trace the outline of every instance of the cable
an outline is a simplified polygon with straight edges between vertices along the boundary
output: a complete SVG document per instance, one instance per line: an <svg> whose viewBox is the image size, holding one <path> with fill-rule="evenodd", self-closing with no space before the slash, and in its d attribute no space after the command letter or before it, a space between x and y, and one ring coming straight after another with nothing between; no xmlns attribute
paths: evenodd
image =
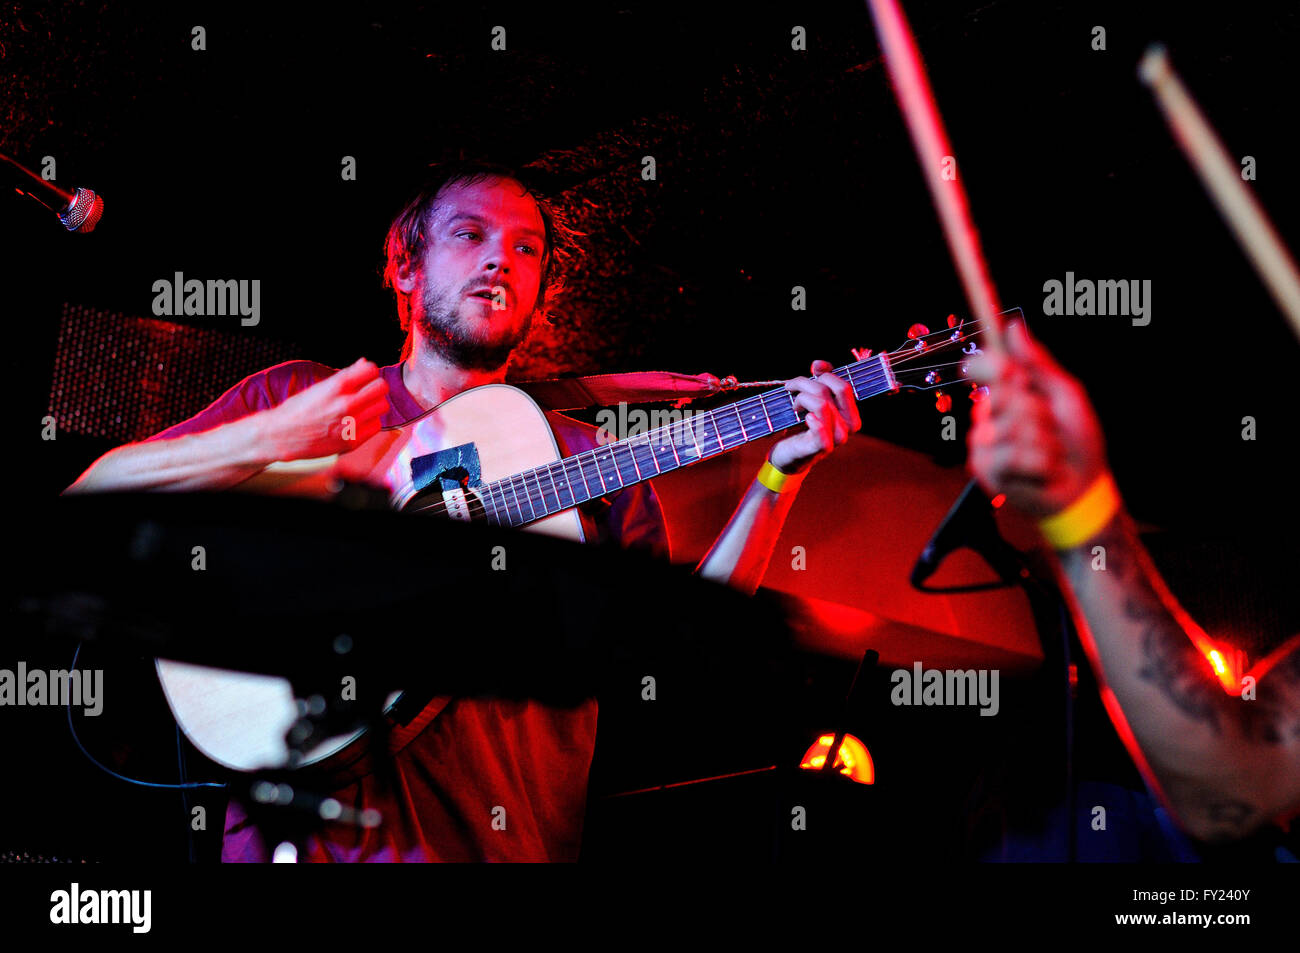
<svg viewBox="0 0 1300 953"><path fill-rule="evenodd" d="M165 789L226 788L227 784L219 782L192 782L177 784L150 782L129 778L110 769L94 758L83 745L76 732L72 717L71 693L68 693L66 710L69 729L74 742L85 758L102 771L122 781L141 786ZM81 643L74 652L72 672L76 672Z"/></svg>

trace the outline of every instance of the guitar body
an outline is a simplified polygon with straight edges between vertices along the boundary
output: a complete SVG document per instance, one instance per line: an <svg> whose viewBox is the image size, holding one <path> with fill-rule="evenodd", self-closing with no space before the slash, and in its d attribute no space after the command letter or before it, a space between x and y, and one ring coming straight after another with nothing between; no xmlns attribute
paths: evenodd
<svg viewBox="0 0 1300 953"><path fill-rule="evenodd" d="M385 488L396 510L441 499L450 499L448 516L467 518L469 507L459 506L479 483L488 483L563 459L543 410L519 389L500 383L467 390L401 427L385 429L349 454L317 460L275 464L236 487L241 491L329 497L342 479ZM288 766L290 755L284 736L299 716L291 687L286 679L158 659L156 665L163 691L180 728L195 746L209 758L229 768L244 771ZM527 524L526 529L580 542L585 539L577 509L568 509ZM299 766L318 765L359 740L364 731L327 739L306 754ZM453 482L437 479L440 472L468 482L470 493L449 488Z"/></svg>

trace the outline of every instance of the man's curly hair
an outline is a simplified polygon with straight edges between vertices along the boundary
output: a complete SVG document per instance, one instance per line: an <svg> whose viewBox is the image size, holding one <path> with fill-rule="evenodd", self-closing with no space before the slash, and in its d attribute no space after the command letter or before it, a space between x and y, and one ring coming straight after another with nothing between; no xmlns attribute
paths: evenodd
<svg viewBox="0 0 1300 953"><path fill-rule="evenodd" d="M562 210L522 172L500 164L477 160L463 160L431 166L429 177L417 195L407 202L391 224L384 242L385 264L382 284L396 293L401 329L407 333L401 356L404 361L410 354L413 342L409 297L397 290L395 283L398 268L407 260L420 261L425 248L427 223L443 189L454 184L472 184L491 179L510 179L520 184L525 194L533 196L544 224L545 246L542 256L538 316L548 323L552 318L556 304L566 289L566 277L584 252L579 241L581 234L570 227Z"/></svg>

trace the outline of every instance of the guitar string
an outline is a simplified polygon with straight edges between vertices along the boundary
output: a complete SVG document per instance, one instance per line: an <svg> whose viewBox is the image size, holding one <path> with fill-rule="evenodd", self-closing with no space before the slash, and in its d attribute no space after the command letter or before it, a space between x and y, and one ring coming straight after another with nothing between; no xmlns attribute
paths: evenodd
<svg viewBox="0 0 1300 953"><path fill-rule="evenodd" d="M871 382L877 372L881 374L881 380L885 379L882 371L876 368L874 358L867 358L862 361L836 369L836 373L847 373L856 391L860 384ZM948 334L949 339L923 351L917 351L915 346L901 348L896 352L892 352L891 357L898 356L891 363L891 369L915 359L923 354L929 354L961 341L952 341L951 334L954 328L947 331L931 332L921 338ZM676 428L686 428L690 424L685 420L619 442L614 446L625 445L624 449L633 451L635 447L643 445L647 447L656 442L662 444L669 443L660 436L666 431L672 431ZM752 410L754 402L766 412L766 399L777 396L781 391L774 390L702 413L715 414L726 411L735 411L739 417L739 408L744 407L746 411ZM488 485L496 487L518 478L525 486L525 490L528 491L527 480L531 475L540 485L540 478L536 475L542 470L549 470L557 464L553 463L529 469ZM903 372L915 374L918 370L930 370L940 367L957 365L964 362L957 361L945 364L924 366L920 368L911 368ZM594 458L595 450L581 452L565 459L572 459L589 453L593 454L593 463L598 463ZM533 496L530 492L529 499L544 500L544 491L541 496ZM611 459L620 478L621 474L617 467L617 460ZM875 395L866 394L856 399L863 400ZM734 449L721 446L719 452ZM863 375L861 382L854 375ZM674 436L680 436L681 431L678 429ZM515 488L511 485L511 492L516 493ZM674 438L673 444L680 443ZM973 326L980 322L971 322ZM794 426L793 422L785 426ZM747 435L744 442L749 442ZM954 330L964 331L964 328ZM871 365L869 370L865 365ZM770 431L765 436L776 431Z"/></svg>
<svg viewBox="0 0 1300 953"><path fill-rule="evenodd" d="M693 420L683 421L603 447L580 452L552 463L520 472L509 477L475 489L481 492L474 494L480 501L480 509L488 509L482 502L484 495L496 505L496 494L501 493L509 520L513 524L515 519L510 511L509 496L505 495L506 488L516 499L514 509L519 511L521 520L526 523L552 514L545 511L549 509L548 496L541 481L540 472L546 469L548 479L554 480L553 468L560 467L567 486L572 487L574 482L568 472L567 461L574 460L579 468L579 474L584 477L584 489L590 492L583 461L577 458L590 456L590 464L597 468L597 475L602 481L602 491L608 488L603 481L608 470L602 470L596 455L601 450L609 449L608 462L621 484L614 489L620 489L630 484L622 482L626 464L620 465L620 459L615 453L616 449L626 450L633 457L633 472L639 475L641 459L635 454L638 449L649 452L649 460L655 461L657 476L665 471L656 464L663 452L661 448L669 443L665 436L673 434L673 445L687 447L686 441L679 439L688 430L699 425ZM718 437L716 450L705 450L683 464L674 452L674 469L696 463L733 449L751 440L741 418L742 410L747 413L761 407L767 420L772 420L765 403L770 399L784 397L790 401L790 406L776 408L774 412L779 416L795 410L788 391L774 390L703 413L715 414L726 411L729 418L734 413L735 420L712 418ZM869 376L859 367L858 372L863 379L852 379L856 391L865 384L882 382L886 379L884 373L877 370L875 377ZM765 436L796 425L800 421L796 418L775 427L761 436ZM444 502L441 506L436 503L429 506L406 509L415 512L426 512L448 508ZM529 506L530 514L523 513L523 503L518 501L518 482L524 488L524 500ZM555 492L550 495L555 497L557 504L562 504L559 489L555 487ZM739 437L739 442L729 448L726 441L732 437ZM576 503L559 507L554 513L569 508ZM527 485L530 476L537 490ZM570 497L576 500L574 490L568 489ZM541 517L536 516L539 507L544 511ZM592 494L588 499L595 498L601 494ZM660 447L659 451L653 447L656 442ZM875 395L865 394L860 399ZM629 481L637 483L640 479Z"/></svg>
<svg viewBox="0 0 1300 953"><path fill-rule="evenodd" d="M512 526L526 524L580 504L572 479L568 472L568 461L573 460L584 480L584 490L593 498L581 456L589 455L606 490L596 452L607 448L601 447L577 453L543 466L530 469L473 489L466 497L466 506L472 518L480 514ZM710 419L719 435L717 450L702 452L683 463L674 450L673 470L696 463L736 448L751 440L741 419L742 407L746 413L761 408L767 421L772 421L766 405L767 399L784 397L792 403L790 408L778 407L778 414L793 409L793 399L789 390L774 390L701 413L715 415ZM631 484L623 482L623 471L614 452L616 448L626 450L632 457L634 472L641 478L630 483L652 478L641 476L640 460L636 456L637 448L647 452L659 475L665 471L657 466L663 446L669 444L665 437L671 437L672 445L687 449L686 442L678 439L698 424L693 420L677 422L609 445L609 460L622 488ZM926 347L906 345L889 354L891 370L923 357L933 356L979 334L980 321L971 321L958 328L943 329L916 338L920 343L931 337L947 337ZM877 355L834 370L848 376L855 392L888 379L878 364ZM442 499L425 506L404 508L409 512L439 515L451 507ZM904 373L914 374L964 364L964 359L938 364L904 369ZM738 433L729 424L726 438L722 437L717 416L721 412L730 417L733 413L740 428ZM551 483L557 508L552 511L540 474L544 470ZM565 491L561 491L554 481L556 467L560 468ZM763 437L798 424L798 419L766 432ZM724 442L733 435L744 439L730 449ZM510 496L515 498L513 509L519 512L520 519L517 524L511 509ZM562 492L567 492L574 503L563 505ZM516 483L521 484L525 494L521 501ZM504 506L506 519L502 521L498 506ZM865 392L858 400L879 395ZM966 335L967 328L976 328L972 334ZM528 485L530 477L536 489ZM523 513L525 503L530 513Z"/></svg>
<svg viewBox="0 0 1300 953"><path fill-rule="evenodd" d="M504 507L507 525L523 525L583 503L573 489L574 482L568 471L568 461L573 460L579 468L579 474L585 478L584 462L578 458L591 454L590 464L596 466L598 476L603 478L604 473L595 454L603 447L578 453L546 465L524 471L475 489L465 499L471 517L484 513L501 524L500 508ZM658 461L666 458L662 449L665 434L672 433L674 444L687 449L685 442L679 439L685 431L699 425L692 421L683 421L610 445L608 461L620 483L616 490L652 477L642 477L637 450L648 451L649 461L654 463L657 477L666 471L658 466ZM740 407L753 411L755 405L762 407L768 420L766 400L779 394L774 390L706 413L731 411L735 413L739 431L727 419L727 436L717 441L718 449L705 451L683 463L675 452L671 470L691 465L733 449L751 440L740 418ZM860 367L848 372L856 392L866 385L885 381L885 375L876 368L869 372ZM633 457L633 469L639 478L623 483L625 466L614 453L615 448L624 450ZM436 515L451 508L445 501L439 500L425 506L405 508L409 512ZM942 345L901 356L893 364L900 365L938 350ZM960 365L963 360L909 369L910 373ZM776 426L761 436L767 436L798 424L798 419ZM553 492L548 494L540 475L543 470L553 485ZM725 441L733 436L742 438L735 446L727 447ZM878 391L874 394L866 393L856 399L863 400L886 391ZM583 480L590 499L602 494L590 494L589 481ZM791 407L778 407L777 414L786 413L795 408ZM561 496L566 491L573 502L565 504ZM563 479L556 485L555 480L557 466ZM721 429L714 418L713 422L721 438ZM550 497L555 498L556 508L551 508ZM524 492L521 500L519 492L521 486ZM517 522L513 510L520 514ZM512 495L515 499L514 505L509 502ZM523 512L527 504L529 513ZM846 371L850 366L838 370Z"/></svg>
<svg viewBox="0 0 1300 953"><path fill-rule="evenodd" d="M548 497L554 496L557 504L562 504L561 492L566 492L576 503L561 506L552 512L559 512L579 503L574 489L575 483L568 471L568 461L574 461L583 480L583 490L593 499L609 491L605 478L619 481L616 490L642 480L623 481L627 466L615 451L624 450L632 457L633 473L640 476L642 462L653 462L657 476L667 471L659 466L660 459L668 460L662 448L669 445L667 437L671 434L672 446L686 450L690 445L681 437L700 425L692 418L608 445L580 452L543 466L529 469L475 489L483 510L487 509L484 499L492 500L495 517L496 497L500 494L510 524L516 525L511 509L510 495L517 499L512 508L520 512L521 524L551 515ZM683 463L674 449L671 469L688 466L736 448L750 440L741 416L762 407L765 420L771 421L774 412L779 419L795 410L793 404L773 409L766 408L766 401L784 392L775 390L703 413L725 412L730 419L711 418L718 437L706 437L702 447L692 436L691 443L701 451ZM553 493L546 493L540 474L545 469L547 479L554 483L554 468L560 468L565 491L553 484ZM602 493L593 493L586 466L595 466ZM447 509L446 503L435 503L429 506L405 509L415 512L427 512ZM765 432L764 437L795 425L800 421L796 418ZM608 449L605 469L596 454ZM734 437L739 441L732 446L727 446L727 441ZM716 444L716 449L708 449L710 439ZM519 491L521 486L524 492L521 501Z"/></svg>
<svg viewBox="0 0 1300 953"><path fill-rule="evenodd" d="M596 453L606 447L601 447L575 454L560 461L523 471L479 488L466 499L472 517L481 511L501 523L499 507L504 507L506 525L522 525L550 515L548 497L539 474L544 470L554 485L554 467L561 466L565 484L572 487L573 481L568 473L567 460L574 460L582 476L586 476L581 457L591 454L590 463L596 466L603 490L607 489ZM722 437L718 442L718 450L697 456L683 464L674 453L674 469L692 464L733 449L750 440L740 417L742 407L747 413L760 406L768 420L766 402L769 398L784 397L794 405L789 391L774 390L705 412L714 415L712 421L721 438L718 413L734 414L740 427L738 433L726 418L721 421L727 425L727 435L742 437L741 443L729 448ZM615 449L624 449L633 457L633 470L640 477L641 472L636 453L637 448L649 449L650 461L658 461L652 442L667 443L662 438L665 432L674 433L674 442L685 447L685 442L676 440L688 426L698 426L692 422L682 421L611 445L608 460L620 484L616 489L626 486ZM947 339L923 348L907 344L891 354L891 369L951 347L966 339L965 331L968 326L977 328L980 322L974 321L959 328L942 330L917 337L921 342L930 337L943 336ZM873 357L836 369L835 373L847 373L856 392L865 384L877 383L887 379ZM445 501L440 500L424 507L407 507L407 511L437 514L450 508ZM573 503L564 506L558 487L553 485L558 512L580 504L573 489L568 490ZM903 372L911 374L964 363L955 361L944 364L910 368ZM798 424L796 420L766 432L764 436ZM583 481L589 500L598 496L590 492L589 481ZM519 513L519 522L515 520L510 500L511 495L515 498L513 509ZM856 399L863 400L882 392L866 393ZM522 502L518 491L522 485L524 492ZM524 513L525 502L529 508L529 514ZM782 406L777 413L789 411ZM663 472L656 464L657 475ZM954 332L962 335L954 340ZM536 489L527 482L531 478ZM537 515L539 507L543 515Z"/></svg>

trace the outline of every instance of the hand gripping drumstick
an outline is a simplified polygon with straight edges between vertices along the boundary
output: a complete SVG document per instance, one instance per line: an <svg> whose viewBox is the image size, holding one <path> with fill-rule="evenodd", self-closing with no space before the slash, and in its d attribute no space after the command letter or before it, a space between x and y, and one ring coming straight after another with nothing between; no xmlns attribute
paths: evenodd
<svg viewBox="0 0 1300 953"><path fill-rule="evenodd" d="M949 249L955 263L973 315L985 324L986 349L995 352L1003 351L997 297L970 213L964 188L956 174L950 180L942 177L944 159L953 154L910 28L896 0L868 0L887 68L933 201L939 214Z"/></svg>
<svg viewBox="0 0 1300 953"><path fill-rule="evenodd" d="M1239 168L1230 158L1222 144L1172 67L1164 47L1155 44L1147 50L1139 64L1139 77L1153 92L1175 137L1279 307L1289 319L1296 334L1300 337L1300 276L1293 261L1255 197L1241 178Z"/></svg>

